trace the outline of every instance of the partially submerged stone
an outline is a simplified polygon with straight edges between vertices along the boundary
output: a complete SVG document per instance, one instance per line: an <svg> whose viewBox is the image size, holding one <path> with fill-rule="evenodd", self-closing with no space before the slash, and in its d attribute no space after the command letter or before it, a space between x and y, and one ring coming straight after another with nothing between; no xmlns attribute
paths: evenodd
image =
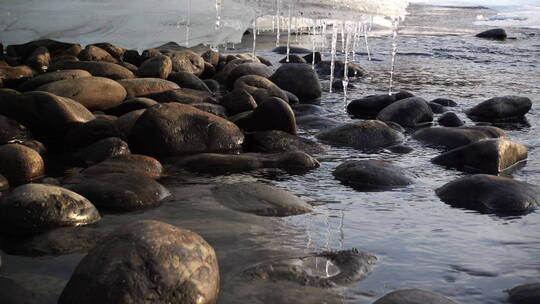
<svg viewBox="0 0 540 304"><path fill-rule="evenodd" d="M433 119L433 112L425 100L418 97L411 97L394 102L386 107L377 114L377 119L383 121L389 121L397 123L406 128L416 128L430 124Z"/></svg>
<svg viewBox="0 0 540 304"><path fill-rule="evenodd" d="M418 289L404 289L391 292L382 297L373 303L376 304L456 304L456 302L442 296L429 291L422 290Z"/></svg>
<svg viewBox="0 0 540 304"><path fill-rule="evenodd" d="M452 149L467 145L481 140L507 137L503 130L496 127L488 126L466 126L457 128L449 127L434 127L422 129L413 134L413 138L430 145L442 147L448 149Z"/></svg>
<svg viewBox="0 0 540 304"><path fill-rule="evenodd" d="M318 143L308 139L277 130L273 130L269 131L265 131L246 134L245 149L250 152L277 153L292 151L301 151L310 154L322 153L324 150L323 146Z"/></svg>
<svg viewBox="0 0 540 304"><path fill-rule="evenodd" d="M163 167L159 161L149 156L133 154L126 154L109 158L90 167L82 171L82 174L89 176L93 176L110 173L124 173L134 175L138 175L153 179L157 179L163 175Z"/></svg>
<svg viewBox="0 0 540 304"><path fill-rule="evenodd" d="M532 102L528 97L512 96L504 96L502 97L496 97L485 101L466 111L467 115L474 121L486 121L490 122L505 121L509 121L521 119L532 108Z"/></svg>
<svg viewBox="0 0 540 304"><path fill-rule="evenodd" d="M528 284L520 285L512 288L507 291L509 295L509 301L513 304L535 304L540 303L540 283L530 283Z"/></svg>
<svg viewBox="0 0 540 304"><path fill-rule="evenodd" d="M414 181L413 175L402 168L385 161L375 160L358 160L356 161L347 161L338 166L334 171L333 174L336 178L345 183L361 189L381 189L395 187L406 186L412 184Z"/></svg>

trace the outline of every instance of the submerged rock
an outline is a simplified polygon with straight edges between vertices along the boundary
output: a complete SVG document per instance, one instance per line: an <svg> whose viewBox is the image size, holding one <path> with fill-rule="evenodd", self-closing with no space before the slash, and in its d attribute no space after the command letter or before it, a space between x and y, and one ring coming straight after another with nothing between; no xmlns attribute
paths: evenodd
<svg viewBox="0 0 540 304"><path fill-rule="evenodd" d="M442 201L451 205L462 208L476 210L489 213L525 213L534 210L540 202L540 189L538 186L511 179L511 178L480 174L463 177L448 183L436 190L436 193Z"/></svg>
<svg viewBox="0 0 540 304"><path fill-rule="evenodd" d="M387 294L373 303L374 304L456 304L456 302L442 296L429 291L422 290L418 289L405 289L392 292Z"/></svg>
<svg viewBox="0 0 540 304"><path fill-rule="evenodd" d="M483 38L498 40L504 40L507 38L507 34L505 30L500 28L496 28L498 29L491 29L480 33L476 35L476 37Z"/></svg>
<svg viewBox="0 0 540 304"><path fill-rule="evenodd" d="M384 94L367 96L363 98L359 99L352 100L347 106L347 112L351 115L361 118L375 118L379 112L391 104L397 101L408 98L413 97L413 94L405 91L401 91L393 95Z"/></svg>
<svg viewBox="0 0 540 304"><path fill-rule="evenodd" d="M14 235L39 233L60 227L84 225L94 223L100 220L100 215L92 203L80 195L64 188L52 185L38 184L27 184L14 189L11 193L0 199L0 228L1 232Z"/></svg>
<svg viewBox="0 0 540 304"><path fill-rule="evenodd" d="M488 126L469 126L467 127L452 128L450 127L434 127L422 129L413 134L413 138L430 145L443 147L447 149L453 149L486 139L501 138L507 137L503 130L496 127Z"/></svg>
<svg viewBox="0 0 540 304"><path fill-rule="evenodd" d="M177 158L172 161L174 168L203 173L220 174L226 173L243 172L266 168L277 168L292 172L304 172L313 169L318 168L320 164L316 159L303 152L296 151L274 154L251 153L237 154L222 154L208 153L198 154L181 158Z"/></svg>
<svg viewBox="0 0 540 304"><path fill-rule="evenodd" d="M435 103L445 107L456 107L458 104L454 101L450 99L444 98L439 98L432 100L431 103Z"/></svg>
<svg viewBox="0 0 540 304"><path fill-rule="evenodd" d="M343 124L343 123L334 119L319 116L315 115L303 115L301 116L297 116L296 119L297 124L300 128L305 129L323 130L324 129L333 128Z"/></svg>
<svg viewBox="0 0 540 304"><path fill-rule="evenodd" d="M528 97L510 96L506 96L502 97L496 97L485 101L466 111L467 115L474 121L486 121L490 122L515 120L522 119L525 114L528 113L532 106L532 102Z"/></svg>
<svg viewBox="0 0 540 304"><path fill-rule="evenodd" d="M223 205L231 209L242 212L249 213L261 216L275 216L282 217L307 213L312 210L311 206L303 200L288 192L272 186L259 183L237 183L235 184L223 184L215 186L212 191L217 201Z"/></svg>
<svg viewBox="0 0 540 304"><path fill-rule="evenodd" d="M245 149L250 152L275 153L294 151L301 151L310 154L320 153L325 150L320 144L308 139L277 130L270 131L265 131L246 134Z"/></svg>
<svg viewBox="0 0 540 304"><path fill-rule="evenodd" d="M406 186L412 184L414 180L413 176L403 168L384 161L376 160L359 160L357 161L347 161L338 166L334 171L333 174L336 178L345 183L350 184L361 189L373 189Z"/></svg>
<svg viewBox="0 0 540 304"><path fill-rule="evenodd" d="M514 287L508 291L509 297L509 301L513 304L535 304L540 303L540 283L529 283L531 284L526 284Z"/></svg>
<svg viewBox="0 0 540 304"><path fill-rule="evenodd" d="M521 161L527 159L528 153L527 148L519 143L504 139L492 139L488 140L484 140L464 146L455 149L442 154L432 159L433 163L446 166L453 167L464 170L472 170L479 173L496 174L512 166Z"/></svg>
<svg viewBox="0 0 540 304"><path fill-rule="evenodd" d="M397 123L402 126L408 128L416 128L430 124L433 120L433 112L425 100L418 97L412 97L404 99L395 102L386 107L377 115L377 119L383 121L389 121Z"/></svg>
<svg viewBox="0 0 540 304"><path fill-rule="evenodd" d="M78 303L82 304L109 303L121 304L136 303L188 303L211 304L216 302L219 290L219 272L217 258L213 248L199 235L190 231L157 221L138 221L114 231L84 257L75 270L62 293L58 302L60 304Z"/></svg>
<svg viewBox="0 0 540 304"><path fill-rule="evenodd" d="M5 145L0 145L0 174L4 176L12 185L26 183L44 175L45 171L45 166L44 161L38 152L30 148L20 144L7 144Z"/></svg>
<svg viewBox="0 0 540 304"><path fill-rule="evenodd" d="M347 124L323 131L315 135L318 139L331 145L346 146L364 150L375 150L380 149L397 144L402 142L404 138L401 133L391 128L384 122L375 120L366 120Z"/></svg>

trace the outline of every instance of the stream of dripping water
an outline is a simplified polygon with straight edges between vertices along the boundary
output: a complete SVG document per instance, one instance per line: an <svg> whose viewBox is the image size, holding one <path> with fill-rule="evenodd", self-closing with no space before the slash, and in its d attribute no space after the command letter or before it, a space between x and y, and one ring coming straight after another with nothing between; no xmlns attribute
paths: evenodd
<svg viewBox="0 0 540 304"><path fill-rule="evenodd" d="M363 24L363 31L365 40L366 50L368 58L368 61L371 61L371 55L368 40L368 29L367 24Z"/></svg>
<svg viewBox="0 0 540 304"><path fill-rule="evenodd" d="M348 72L349 56L349 47L351 43L351 32L347 30L346 40L345 38L344 65L344 73L342 81L344 97L344 105L346 111L346 109L348 104L347 100L347 96L349 80Z"/></svg>
<svg viewBox="0 0 540 304"><path fill-rule="evenodd" d="M331 55L331 62L330 79L330 83L329 92L332 93L332 89L334 77L335 62L336 52L337 37L338 31L336 24L332 24L333 31L332 36Z"/></svg>
<svg viewBox="0 0 540 304"><path fill-rule="evenodd" d="M288 18L287 37L287 45L286 62L289 63L290 61L290 46L291 28L292 19L291 14L291 6L289 3L288 10Z"/></svg>
<svg viewBox="0 0 540 304"><path fill-rule="evenodd" d="M312 33L312 63L311 61L312 69L316 68L315 67L315 63L316 45L316 27L317 25L315 21L313 22Z"/></svg>
<svg viewBox="0 0 540 304"><path fill-rule="evenodd" d="M389 86L389 95L392 95L393 86L395 69L395 64L398 46L397 40L398 34L398 28L399 20L397 19L393 19L392 22L392 42L391 63L390 75Z"/></svg>
<svg viewBox="0 0 540 304"><path fill-rule="evenodd" d="M252 58L255 59L256 57L256 48L257 34L257 17L254 17L253 24L253 43L252 54Z"/></svg>
<svg viewBox="0 0 540 304"><path fill-rule="evenodd" d="M216 0L216 16L215 29L218 30L221 28L221 14L222 4L222 0Z"/></svg>

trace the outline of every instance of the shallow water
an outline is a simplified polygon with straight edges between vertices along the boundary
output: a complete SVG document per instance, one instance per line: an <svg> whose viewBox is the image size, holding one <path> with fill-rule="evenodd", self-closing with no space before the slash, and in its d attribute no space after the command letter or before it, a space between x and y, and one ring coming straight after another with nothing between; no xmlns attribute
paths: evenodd
<svg viewBox="0 0 540 304"><path fill-rule="evenodd" d="M220 303L370 303L387 292L403 288L423 288L448 296L461 303L504 303L506 299L505 289L521 284L540 280L540 212L534 212L524 216L502 217L453 208L440 201L434 193L434 189L465 174L431 164L430 159L442 152L423 145L407 136L406 143L415 149L412 153L403 155L391 153L365 154L353 149L329 147L328 151L317 156L322 167L303 175L291 175L278 171L269 171L213 177L179 173L161 180L174 194L161 207L147 211L117 215L106 215L96 228L109 229L123 225L136 219L157 219L196 231L215 247L220 261L222 284ZM474 124L461 113L466 109L488 98L510 94L528 96L533 100L533 109L527 116L527 124L503 125L510 138L526 145L530 150L527 165L512 175L517 179L540 185L540 145L539 132L540 72L540 32L532 30L509 30L510 36L517 38L501 42L476 39L472 34L484 29L472 24L476 15L493 13L486 10L412 6L411 14L400 27L399 46L394 83L395 88L408 90L428 100L439 97L450 98L458 102L460 107L450 108L469 124ZM241 272L250 266L278 257L291 256L323 249L347 249L355 247L376 255L379 259L373 271L364 279L347 288L335 290L318 290L280 282L252 282L242 279ZM314 213L286 218L268 218L235 212L216 203L209 189L212 183L255 180L276 185L303 197L314 205ZM418 179L413 186L382 192L360 192L342 184L331 176L333 169L344 161L365 158L389 160L413 172ZM83 254L39 258L17 257L2 253L2 273L36 290L48 293L52 299L56 298ZM350 100L374 93L386 94L390 67L391 41L387 36L369 38L374 61L369 62L364 54L355 57L371 73L364 79L352 80L356 88L349 90ZM346 122L351 120L343 111L343 96L339 93L324 93L321 104L330 111L326 116ZM276 62L284 56L267 51L275 42L275 37L258 37L257 54ZM251 52L251 41L245 41L245 52ZM325 261L318 261L317 271L325 268ZM303 135L312 137L314 131L302 130ZM311 47L311 41L305 40L305 47ZM328 80L323 80L323 86L328 88Z"/></svg>

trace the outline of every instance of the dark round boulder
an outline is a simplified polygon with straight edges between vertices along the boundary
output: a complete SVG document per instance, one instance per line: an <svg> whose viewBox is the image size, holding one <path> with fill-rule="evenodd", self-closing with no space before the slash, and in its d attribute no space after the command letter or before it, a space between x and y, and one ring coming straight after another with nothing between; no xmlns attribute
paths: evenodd
<svg viewBox="0 0 540 304"><path fill-rule="evenodd" d="M217 72L213 77L213 79L217 81L221 84L225 86L229 86L228 81L228 79L230 72L238 66L245 63L253 63L254 61L250 59L239 59L236 57L234 57L233 60L226 62L221 62L216 68Z"/></svg>
<svg viewBox="0 0 540 304"><path fill-rule="evenodd" d="M179 88L158 93L146 95L147 98L150 98L160 103L167 103L174 102L186 104L205 103L205 102L217 104L217 100L215 98L213 94L206 91L202 91L184 88Z"/></svg>
<svg viewBox="0 0 540 304"><path fill-rule="evenodd" d="M540 187L506 177L481 174L476 174L463 177L448 183L441 187L436 189L436 193L443 202L456 207L481 211L481 212L503 214L518 213L520 214L529 212L535 209L540 202Z"/></svg>
<svg viewBox="0 0 540 304"><path fill-rule="evenodd" d="M126 79L118 81L125 89L127 92L127 98L131 98L145 96L165 92L171 90L177 89L180 87L173 82L164 79L158 78L135 78L133 79Z"/></svg>
<svg viewBox="0 0 540 304"><path fill-rule="evenodd" d="M206 84L206 85L209 90L214 93L215 93L219 92L221 88L219 83L216 80L212 79L206 79L202 81Z"/></svg>
<svg viewBox="0 0 540 304"><path fill-rule="evenodd" d="M85 49L80 52L78 56L79 59L85 61L102 61L107 62L116 63L119 61L118 60L105 50L97 46L93 45L89 45L85 47Z"/></svg>
<svg viewBox="0 0 540 304"><path fill-rule="evenodd" d="M106 42L100 42L102 43L97 43L93 44L93 45L102 49L111 55L116 59L121 59L125 54L127 50L121 47L119 47L110 43Z"/></svg>
<svg viewBox="0 0 540 304"><path fill-rule="evenodd" d="M198 234L159 221L138 221L114 231L87 254L78 265L62 293L58 302L60 304L78 303L82 304L109 303L121 304L138 303L186 303L211 304L216 302L219 290L219 271L217 258L214 249Z"/></svg>
<svg viewBox="0 0 540 304"><path fill-rule="evenodd" d="M441 126L448 127L460 127L464 125L465 123L453 112L448 112L439 117L438 122Z"/></svg>
<svg viewBox="0 0 540 304"><path fill-rule="evenodd" d="M271 51L280 54L286 54L287 52L287 48L289 48L289 53L292 54L303 54L310 53L314 52L312 50L300 47L290 46L289 47L285 46L279 46L275 48Z"/></svg>
<svg viewBox="0 0 540 304"><path fill-rule="evenodd" d="M233 68L229 73L227 79L227 87L232 88L236 80L241 77L247 75L257 75L265 78L269 78L272 74L273 70L269 67L263 64L254 62L252 63L246 63L240 64Z"/></svg>
<svg viewBox="0 0 540 304"><path fill-rule="evenodd" d="M0 145L0 174L7 178L10 184L15 185L29 182L44 175L45 171L45 165L42 157L38 152L30 148L20 144L7 144L3 145Z"/></svg>
<svg viewBox="0 0 540 304"><path fill-rule="evenodd" d="M207 50L200 56L207 62L216 67L220 60L220 55L218 51L211 50Z"/></svg>
<svg viewBox="0 0 540 304"><path fill-rule="evenodd" d="M292 105L296 117L307 115L320 115L329 114L330 112L323 107L319 105L313 104L300 104L296 105Z"/></svg>
<svg viewBox="0 0 540 304"><path fill-rule="evenodd" d="M486 121L490 122L516 120L522 119L525 114L528 113L532 106L532 102L528 97L510 96L505 96L501 97L496 97L485 101L466 111L466 113L473 121Z"/></svg>
<svg viewBox="0 0 540 304"><path fill-rule="evenodd" d="M450 99L442 98L438 98L433 100L432 99L431 103L435 103L441 105L445 107L456 107L458 104L454 101Z"/></svg>
<svg viewBox="0 0 540 304"><path fill-rule="evenodd" d="M334 176L341 181L352 186L364 189L375 189L397 187L411 185L414 181L413 175L400 167L384 161L376 160L359 160L357 161L347 161L338 166L333 173Z"/></svg>
<svg viewBox="0 0 540 304"><path fill-rule="evenodd" d="M204 59L198 54L188 49L182 49L184 50L172 51L168 51L164 52L164 55L169 56L172 62L172 68L173 72L180 72L182 71L191 73L198 76L203 72L204 68Z"/></svg>
<svg viewBox="0 0 540 304"><path fill-rule="evenodd" d="M298 55L294 54L291 54L287 57L285 57L280 60L279 63L295 63L306 64L307 62L304 58Z"/></svg>
<svg viewBox="0 0 540 304"><path fill-rule="evenodd" d="M0 66L0 85L13 88L19 86L26 81L31 78L36 74L34 70L30 67L25 65L20 65L18 66Z"/></svg>
<svg viewBox="0 0 540 304"><path fill-rule="evenodd" d="M480 33L476 35L476 37L489 39L500 40L504 40L507 38L507 34L505 30L500 28L496 28L498 29L491 29Z"/></svg>
<svg viewBox="0 0 540 304"><path fill-rule="evenodd" d="M231 92L223 96L221 100L220 99L220 104L226 108L230 115L235 115L244 112L254 110L257 106L255 99L249 93L243 89L236 89Z"/></svg>
<svg viewBox="0 0 540 304"><path fill-rule="evenodd" d="M77 226L95 223L101 219L100 215L92 203L80 195L64 188L52 185L40 184L26 184L15 189L10 193L0 199L0 232L8 234L31 234L38 233L60 227L71 226Z"/></svg>
<svg viewBox="0 0 540 304"><path fill-rule="evenodd" d="M476 142L481 140L488 139L506 137L505 131L496 127L488 126L466 126L457 128L449 127L434 127L422 129L413 134L413 138L430 145L435 146L443 147L447 149L453 149Z"/></svg>
<svg viewBox="0 0 540 304"><path fill-rule="evenodd" d="M114 122L115 125L121 133L126 138L130 138L132 131L133 127L138 119L146 110L147 109L140 109L142 110L137 110L129 112L121 116L116 120Z"/></svg>
<svg viewBox="0 0 540 304"><path fill-rule="evenodd" d="M316 64L322 61L323 59L321 53L317 51L318 52L311 53L304 56L303 57L304 60L309 64Z"/></svg>
<svg viewBox="0 0 540 304"><path fill-rule="evenodd" d="M355 117L362 118L375 118L380 111L396 101L411 97L414 95L405 91L401 91L390 95L388 94L372 95L359 99L352 100L347 106L347 112Z"/></svg>
<svg viewBox="0 0 540 304"><path fill-rule="evenodd" d="M15 45L11 45L7 46L7 54L10 56L26 58L36 49L40 47L46 47L49 51L53 57L65 55L72 55L76 56L83 50L79 44L75 44L56 41L51 39L39 39L41 40L36 40L23 44Z"/></svg>
<svg viewBox="0 0 540 304"><path fill-rule="evenodd" d="M315 154L323 152L325 149L318 143L308 139L277 130L273 130L269 131L264 131L246 134L246 138L244 146L245 150L249 152L274 153L277 153L293 151L301 151L310 154Z"/></svg>
<svg viewBox="0 0 540 304"><path fill-rule="evenodd" d="M297 124L301 129L308 130L322 130L336 127L343 124L343 123L334 119L324 117L315 115L303 115L301 116L297 116L296 119Z"/></svg>
<svg viewBox="0 0 540 304"><path fill-rule="evenodd" d="M29 57L25 59L25 64L37 70L38 71L47 71L48 68L51 62L51 56L47 48L42 46L37 48L29 55Z"/></svg>
<svg viewBox="0 0 540 304"><path fill-rule="evenodd" d="M51 72L38 75L32 78L25 82L20 86L18 88L19 91L23 92L36 90L39 87L46 84L62 80L72 79L86 77L90 77L93 75L88 72L84 70L60 70L62 71Z"/></svg>
<svg viewBox="0 0 540 304"><path fill-rule="evenodd" d="M456 304L456 302L442 296L429 291L422 290L418 289L403 289L405 290L400 290L389 293L377 300L372 304Z"/></svg>
<svg viewBox="0 0 540 304"><path fill-rule="evenodd" d="M347 63L347 73L348 77L362 77L366 75L367 71L360 66L356 64L352 63ZM331 73L331 61L321 61L315 64L315 70L319 75L324 76L329 76ZM334 63L335 67L334 68L334 76L339 77L343 77L345 70L345 65L343 61L336 60Z"/></svg>
<svg viewBox="0 0 540 304"><path fill-rule="evenodd" d="M50 71L69 70L77 69L78 70L85 70L94 75L92 76L109 78L115 80L134 78L134 74L126 68L114 63L93 61L60 61L52 63L49 69Z"/></svg>
<svg viewBox="0 0 540 304"><path fill-rule="evenodd" d="M205 82L193 74L185 71L176 72L169 75L168 80L178 84L180 88L186 88L203 91L212 92L208 87Z"/></svg>
<svg viewBox="0 0 540 304"><path fill-rule="evenodd" d="M432 112L436 114L440 114L444 113L448 111L445 107L437 103L429 102L428 101L428 106L431 108Z"/></svg>
<svg viewBox="0 0 540 304"><path fill-rule="evenodd" d="M5 116L0 115L0 145L6 144L14 141L19 142L27 140L31 138L31 134L28 129L17 121Z"/></svg>
<svg viewBox="0 0 540 304"><path fill-rule="evenodd" d="M285 64L280 66L269 79L280 88L290 92L297 96L301 103L311 103L321 97L322 91L317 73L312 69L310 65L302 64Z"/></svg>
<svg viewBox="0 0 540 304"><path fill-rule="evenodd" d="M229 114L226 108L220 105L215 104L211 103L195 103L190 105L205 112L224 118L227 118Z"/></svg>
<svg viewBox="0 0 540 304"><path fill-rule="evenodd" d="M101 162L109 158L121 155L125 155L130 153L130 151L127 143L121 139L117 137L108 137L100 140L90 145L83 148L76 153L75 158L81 163L87 166L93 165Z"/></svg>
<svg viewBox="0 0 540 304"><path fill-rule="evenodd" d="M510 303L515 304L535 304L540 303L540 283L530 283L514 287L507 291L509 295L509 299Z"/></svg>
<svg viewBox="0 0 540 304"><path fill-rule="evenodd" d="M135 97L126 100L119 105L113 108L106 110L105 113L116 116L121 116L132 111L140 110L141 109L145 109L154 105L158 103L152 99L141 97Z"/></svg>
<svg viewBox="0 0 540 304"><path fill-rule="evenodd" d="M94 176L111 173L123 173L133 175L138 175L149 178L156 179L162 177L163 171L163 167L159 161L149 156L134 154L122 154L124 155L119 155L109 158L82 171L82 174L86 176Z"/></svg>
<svg viewBox="0 0 540 304"><path fill-rule="evenodd" d="M258 107L254 109L247 124L240 127L247 131L258 131L279 130L295 135L297 132L296 120L293 112L289 104L283 100L279 98L272 97L261 103L260 103Z"/></svg>
<svg viewBox="0 0 540 304"><path fill-rule="evenodd" d="M400 100L393 103L381 110L377 116L377 119L383 121L389 121L397 123L406 128L415 128L427 125L433 121L433 112L424 99L417 97L412 97Z"/></svg>
<svg viewBox="0 0 540 304"><path fill-rule="evenodd" d="M404 136L400 132L396 131L383 122L375 120L367 120L346 124L320 132L315 136L320 140L331 145L342 146L347 146L363 150L377 150L400 143L404 140Z"/></svg>
<svg viewBox="0 0 540 304"><path fill-rule="evenodd" d="M288 102L288 98L284 91L279 88L278 86L268 79L261 76L255 75L248 75L240 77L236 80L234 85L234 89L242 89L252 95L258 105L271 97L276 97Z"/></svg>
<svg viewBox="0 0 540 304"><path fill-rule="evenodd" d="M172 62L170 58L164 55L157 55L159 56L154 56L144 61L139 67L137 71L137 76L141 78L156 78L167 79L172 71Z"/></svg>
<svg viewBox="0 0 540 304"><path fill-rule="evenodd" d="M158 206L162 200L170 195L169 191L155 180L139 175L126 174L122 173L107 173L94 176L88 176L82 179L80 183L72 185L68 189L89 199L98 209L118 212L144 209Z"/></svg>
<svg viewBox="0 0 540 304"><path fill-rule="evenodd" d="M0 174L0 191L1 191L5 190L9 188L9 182L4 176Z"/></svg>
<svg viewBox="0 0 540 304"><path fill-rule="evenodd" d="M239 150L244 140L244 136L236 125L222 118L197 109L191 106L175 103L153 105L142 114L133 127L129 143L133 151L144 154L153 155L169 155L188 154L208 152L223 152Z"/></svg>
<svg viewBox="0 0 540 304"><path fill-rule="evenodd" d="M65 137L65 143L67 147L76 148L82 148L93 144L105 138L116 137L124 140L126 139L123 134L118 128L115 121L104 119L94 119L94 120L75 126L68 131Z"/></svg>

